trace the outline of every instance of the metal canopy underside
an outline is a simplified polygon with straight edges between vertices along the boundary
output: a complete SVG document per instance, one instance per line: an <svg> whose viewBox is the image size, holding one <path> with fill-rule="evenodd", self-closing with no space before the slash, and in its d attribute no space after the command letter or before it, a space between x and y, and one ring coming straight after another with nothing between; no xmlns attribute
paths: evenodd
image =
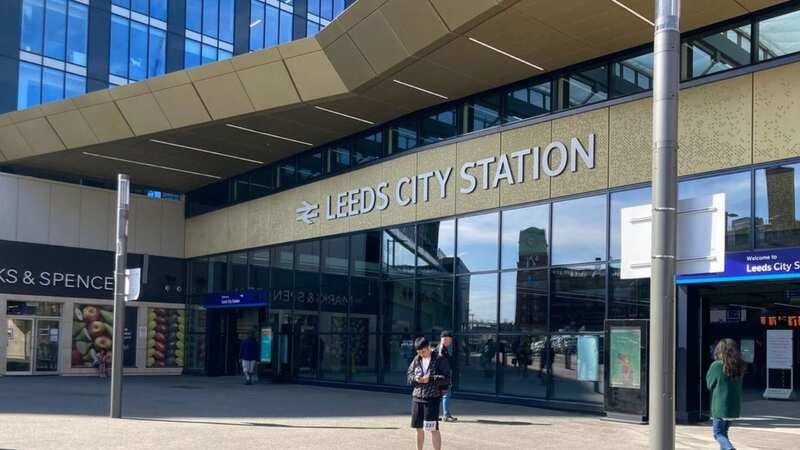
<svg viewBox="0 0 800 450"><path fill-rule="evenodd" d="M325 108L379 124L446 100L394 82L402 81L455 99L652 41L653 31L649 24L610 0L387 0L359 0L316 36L223 61L0 116L0 163L108 179L123 171L138 184L185 192L300 152L368 128L373 125L318 109ZM688 31L780 3L774 0L706 0L684 3L681 26ZM622 0L623 5L652 20L653 0ZM544 68L544 72L471 41L471 37ZM184 171L173 171L152 166L166 166ZM299 142L273 137L263 133L289 138Z"/></svg>

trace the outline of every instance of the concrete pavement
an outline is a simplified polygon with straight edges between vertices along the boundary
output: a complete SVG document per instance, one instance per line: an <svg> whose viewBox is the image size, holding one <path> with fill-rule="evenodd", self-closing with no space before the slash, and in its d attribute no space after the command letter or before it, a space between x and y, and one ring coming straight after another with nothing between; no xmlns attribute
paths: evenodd
<svg viewBox="0 0 800 450"><path fill-rule="evenodd" d="M0 382L0 449L216 449L367 449L414 449L414 434L409 428L409 398L405 395L308 386L263 384L244 386L238 378L177 377L126 377L123 420L107 419L108 381L95 378L52 377L1 377ZM445 449L647 449L647 427L609 422L597 416L455 399L454 410L461 419L456 423L444 423L441 427ZM732 429L731 436L738 449L800 449L800 419L763 418ZM678 427L678 449L716 449L707 425Z"/></svg>

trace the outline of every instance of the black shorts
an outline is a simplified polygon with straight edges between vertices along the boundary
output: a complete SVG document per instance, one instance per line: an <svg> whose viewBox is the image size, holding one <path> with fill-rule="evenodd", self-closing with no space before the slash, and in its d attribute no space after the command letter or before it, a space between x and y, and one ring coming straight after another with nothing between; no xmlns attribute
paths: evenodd
<svg viewBox="0 0 800 450"><path fill-rule="evenodd" d="M412 400L412 405L411 428L423 428L424 421L436 421L435 429L439 431L439 426L438 422L439 416L440 398L437 398L425 401Z"/></svg>

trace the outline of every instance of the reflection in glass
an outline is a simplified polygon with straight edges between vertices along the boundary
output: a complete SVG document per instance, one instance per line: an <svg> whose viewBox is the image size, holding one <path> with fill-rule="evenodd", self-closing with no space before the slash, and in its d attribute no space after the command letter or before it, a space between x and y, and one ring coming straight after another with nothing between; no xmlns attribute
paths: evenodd
<svg viewBox="0 0 800 450"><path fill-rule="evenodd" d="M562 92L562 104L564 108L578 107L606 100L608 97L608 65L604 65L593 68L577 72L560 79Z"/></svg>
<svg viewBox="0 0 800 450"><path fill-rule="evenodd" d="M289 245L277 246L270 249L271 254L270 257L270 262L273 268L274 267L285 269L292 269L294 262L294 246L290 244Z"/></svg>
<svg viewBox="0 0 800 450"><path fill-rule="evenodd" d="M468 121L469 127L468 131L473 131L480 130L494 126L499 125L501 120L501 98L500 94L491 94L475 99L468 104Z"/></svg>
<svg viewBox="0 0 800 450"><path fill-rule="evenodd" d="M296 244L296 270L314 272L319 271L320 265L320 241L307 241Z"/></svg>
<svg viewBox="0 0 800 450"><path fill-rule="evenodd" d="M407 118L399 121L390 127L391 141L391 153L397 153L417 147L419 144L419 136L417 128L417 122L415 118Z"/></svg>
<svg viewBox="0 0 800 450"><path fill-rule="evenodd" d="M612 64L612 77L611 79L613 96L623 96L645 91L652 89L653 75L653 65L654 53L651 51L642 55L615 62Z"/></svg>
<svg viewBox="0 0 800 450"><path fill-rule="evenodd" d="M553 399L595 403L603 403L604 357L602 359L603 337L598 335L557 335L551 337L552 354L553 358L551 362L552 390Z"/></svg>
<svg viewBox="0 0 800 450"><path fill-rule="evenodd" d="M224 292L228 290L228 270L227 263L228 257L225 255L217 255L209 258L209 274L208 278L210 282L209 292Z"/></svg>
<svg viewBox="0 0 800 450"><path fill-rule="evenodd" d="M41 102L41 66L21 61L19 70L18 105L18 109L23 109L40 104Z"/></svg>
<svg viewBox="0 0 800 450"><path fill-rule="evenodd" d="M758 23L758 60L762 61L800 51L800 38L798 38L798 30L800 30L800 10L789 13L764 20Z"/></svg>
<svg viewBox="0 0 800 450"><path fill-rule="evenodd" d="M417 299L419 306L419 331L426 335L434 335L438 336L441 331L450 329L452 328L453 298L453 279L449 277L442 279L425 279L418 281L417 288Z"/></svg>
<svg viewBox="0 0 800 450"><path fill-rule="evenodd" d="M416 231L414 225L386 229L382 233L382 261L383 271L389 276L409 276L414 274L415 260L415 237Z"/></svg>
<svg viewBox="0 0 800 450"><path fill-rule="evenodd" d="M202 62L201 57L201 47L200 43L186 38L185 42L184 63L184 67L189 68L201 65Z"/></svg>
<svg viewBox="0 0 800 450"><path fill-rule="evenodd" d="M505 272L501 274L500 305L500 327L502 332L515 331L527 333L541 333L546 332L547 316L548 290L547 270L537 271L519 271Z"/></svg>
<svg viewBox="0 0 800 450"><path fill-rule="evenodd" d="M320 342L320 336L317 334L316 317L300 315L296 318L295 325L296 323L294 338L294 354L295 376L305 378L312 378L317 376L317 369L321 347Z"/></svg>
<svg viewBox="0 0 800 450"><path fill-rule="evenodd" d="M336 173L350 167L350 150L348 146L343 144L335 145L328 149L327 153L328 157L327 173Z"/></svg>
<svg viewBox="0 0 800 450"><path fill-rule="evenodd" d="M350 313L349 331L355 334L374 333L378 331L378 319L380 296L380 282L378 279L357 277L351 277L350 294Z"/></svg>
<svg viewBox="0 0 800 450"><path fill-rule="evenodd" d="M502 269L543 267L548 264L549 245L548 241L549 217L549 205L546 204L523 208L504 211L502 218L502 232L501 265Z"/></svg>
<svg viewBox="0 0 800 450"><path fill-rule="evenodd" d="M684 60L686 61L684 78L695 78L746 65L750 63L751 36L751 25L746 25L715 32L703 36L691 38L683 43Z"/></svg>
<svg viewBox="0 0 800 450"><path fill-rule="evenodd" d="M235 291L239 291L247 289L247 278L248 274L247 261L247 252L241 252L239 253L230 254L231 280L231 290Z"/></svg>
<svg viewBox="0 0 800 450"><path fill-rule="evenodd" d="M432 113L422 118L421 125L421 137L423 144L428 144L456 136L459 132L458 125L458 117L457 108L454 106L448 109Z"/></svg>
<svg viewBox="0 0 800 450"><path fill-rule="evenodd" d="M679 182L678 187L679 200L702 196L707 196L719 193L726 193L725 201L727 222L726 245L726 251L750 249L751 223L751 180L750 171L703 178Z"/></svg>
<svg viewBox="0 0 800 450"><path fill-rule="evenodd" d="M264 48L264 31L265 27L264 18L264 12L265 4L258 0L251 0L250 19L249 31L250 35L249 42L249 49L252 51Z"/></svg>
<svg viewBox="0 0 800 450"><path fill-rule="evenodd" d="M383 384L398 386L407 386L406 372L416 353L414 349L414 335L407 333L402 334L382 335L382 372Z"/></svg>
<svg viewBox="0 0 800 450"><path fill-rule="evenodd" d="M554 203L552 207L553 221L552 241L553 249L552 264L556 265L605 260L606 248L606 196L602 195Z"/></svg>
<svg viewBox="0 0 800 450"><path fill-rule="evenodd" d="M503 375L500 390L501 394L524 396L528 397L545 398L547 391L547 356L546 335L501 336L499 338L499 346L501 350L499 354L499 365Z"/></svg>
<svg viewBox="0 0 800 450"><path fill-rule="evenodd" d="M430 275L452 273L454 260L455 248L455 220L450 220L420 224L417 227L417 257L416 264L419 275Z"/></svg>
<svg viewBox="0 0 800 450"><path fill-rule="evenodd" d="M47 0L45 7L44 51L44 56L64 61L65 56L67 5L66 0Z"/></svg>
<svg viewBox="0 0 800 450"><path fill-rule="evenodd" d="M354 139L353 146L352 157L354 165L360 165L377 159L383 156L383 133L380 131L367 135L359 136Z"/></svg>
<svg viewBox="0 0 800 450"><path fill-rule="evenodd" d="M87 62L86 58L87 48L88 22L88 6L70 1L69 6L69 14L67 38L67 44L66 61L81 66L86 66Z"/></svg>
<svg viewBox="0 0 800 450"><path fill-rule="evenodd" d="M630 207L651 204L651 187L643 188L612 193L610 197L610 259L613 260L621 258L621 209Z"/></svg>
<svg viewBox="0 0 800 450"><path fill-rule="evenodd" d="M498 269L498 234L499 220L498 213L486 214L459 218L457 225L457 271L463 273L467 273Z"/></svg>
<svg viewBox="0 0 800 450"><path fill-rule="evenodd" d="M21 25L21 36L20 49L30 52L41 54L43 46L44 12L44 0L24 0L22 4Z"/></svg>
<svg viewBox="0 0 800 450"><path fill-rule="evenodd" d="M316 151L311 153L305 153L298 156L297 171L298 179L298 183L303 183L321 176L323 172L323 168L322 151Z"/></svg>
<svg viewBox="0 0 800 450"><path fill-rule="evenodd" d="M320 275L316 272L308 272L297 270L294 273L294 306L295 312L302 311L304 315L317 317L320 301ZM288 279L286 283L288 285L290 281ZM318 324L315 321L315 326Z"/></svg>
<svg viewBox="0 0 800 450"><path fill-rule="evenodd" d="M415 313L414 284L414 280L398 280L398 281L383 282L383 328L384 332L393 332L412 333L416 331L414 317Z"/></svg>
<svg viewBox="0 0 800 450"><path fill-rule="evenodd" d="M358 383L369 383L373 384L377 383L378 377L377 365L379 336L375 334L370 334L365 332L355 331L350 335L349 348L349 352L350 356L347 360L351 362L350 372L352 381ZM351 325L354 321L357 323L362 319L351 319Z"/></svg>
<svg viewBox="0 0 800 450"><path fill-rule="evenodd" d="M498 303L497 298L498 278L497 274L463 276L458 278L458 295L456 307L456 316L464 331L494 331L497 324L497 309Z"/></svg>
<svg viewBox="0 0 800 450"><path fill-rule="evenodd" d="M352 235L350 236L350 269L353 276L377 276L380 272L380 260L381 232L377 231L371 231Z"/></svg>
<svg viewBox="0 0 800 450"><path fill-rule="evenodd" d="M249 252L249 282L248 280L249 289L269 289L269 266L270 254L269 250L264 249Z"/></svg>
<svg viewBox="0 0 800 450"><path fill-rule="evenodd" d="M798 171L800 164L794 164L755 170L755 188L756 214L755 218L756 232L756 247L763 248L800 246L800 175Z"/></svg>
<svg viewBox="0 0 800 450"><path fill-rule="evenodd" d="M322 240L322 269L324 273L344 274L348 274L348 246L349 244L348 237L331 238Z"/></svg>
<svg viewBox="0 0 800 450"><path fill-rule="evenodd" d="M128 77L128 61L129 39L129 31L128 20L116 15L111 15L110 57L110 73L116 75L126 78Z"/></svg>
<svg viewBox="0 0 800 450"><path fill-rule="evenodd" d="M598 263L589 265L577 266L566 268L556 268L551 270L551 289L552 295L550 309L550 331L602 331L604 326L606 289L605 277L606 265Z"/></svg>
<svg viewBox="0 0 800 450"><path fill-rule="evenodd" d="M614 263L610 265L611 274L610 278L608 316L609 319L649 319L650 280L646 278L636 279L628 279L624 280L620 278L620 263Z"/></svg>
<svg viewBox="0 0 800 450"><path fill-rule="evenodd" d="M496 361L499 349L495 334L485 334L481 335L461 335L460 359L457 363L459 370L459 375L457 379L457 390L476 392L495 393Z"/></svg>
<svg viewBox="0 0 800 450"><path fill-rule="evenodd" d="M524 119L547 113L551 111L551 106L552 90L550 81L544 83L532 84L514 89L510 91L506 94L506 104L505 121L510 122Z"/></svg>
<svg viewBox="0 0 800 450"><path fill-rule="evenodd" d="M204 294L208 293L209 285L209 263L208 258L198 258L191 261L190 265L191 275L191 279L189 287L190 291L190 295L200 294Z"/></svg>
<svg viewBox="0 0 800 450"><path fill-rule="evenodd" d="M321 294L320 301L322 314L320 328L321 332L325 332L342 333L347 331L347 316L349 295L348 288L348 279L346 275L337 275L323 274L321 285Z"/></svg>

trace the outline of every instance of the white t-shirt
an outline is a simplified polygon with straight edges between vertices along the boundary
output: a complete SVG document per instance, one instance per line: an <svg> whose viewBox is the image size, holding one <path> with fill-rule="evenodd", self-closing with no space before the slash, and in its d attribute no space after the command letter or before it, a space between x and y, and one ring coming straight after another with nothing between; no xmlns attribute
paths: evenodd
<svg viewBox="0 0 800 450"><path fill-rule="evenodd" d="M421 364L423 372L423 376L428 373L428 369L431 361L431 357L426 357L428 358L422 358L421 360Z"/></svg>

